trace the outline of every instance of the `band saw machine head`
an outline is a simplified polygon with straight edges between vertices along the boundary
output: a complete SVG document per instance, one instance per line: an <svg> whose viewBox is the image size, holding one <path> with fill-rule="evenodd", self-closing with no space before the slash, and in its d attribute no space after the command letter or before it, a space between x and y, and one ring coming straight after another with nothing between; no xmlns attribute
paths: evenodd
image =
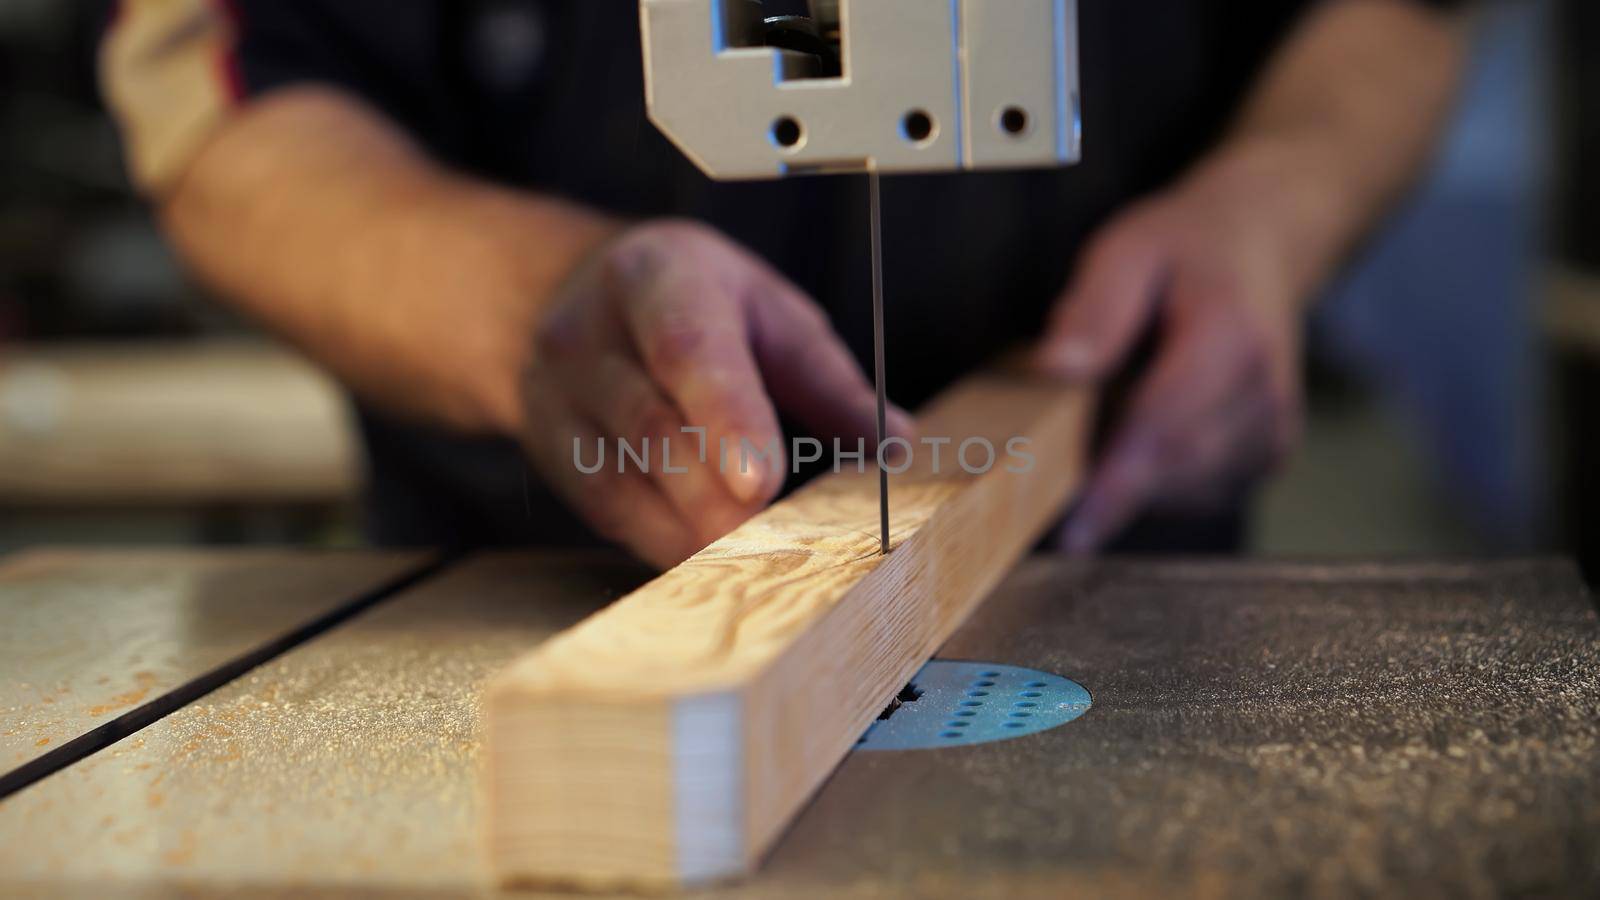
<svg viewBox="0 0 1600 900"><path fill-rule="evenodd" d="M726 180L763 179L822 172L933 172L1055 166L1078 162L1081 142L1075 0L640 0L647 106L651 120L709 177Z"/></svg>

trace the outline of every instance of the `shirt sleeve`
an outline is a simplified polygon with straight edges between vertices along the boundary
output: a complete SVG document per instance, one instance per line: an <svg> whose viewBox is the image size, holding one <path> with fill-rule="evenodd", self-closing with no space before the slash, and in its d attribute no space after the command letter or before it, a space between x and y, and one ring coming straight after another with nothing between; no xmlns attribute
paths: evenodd
<svg viewBox="0 0 1600 900"><path fill-rule="evenodd" d="M98 65L102 94L121 134L130 177L139 191L156 196L171 188L219 125L254 98L284 86L308 83L331 84L365 97L376 106L403 118L408 108L416 105L413 86L427 83L437 62L438 5L424 0L120 0L110 7L99 48Z"/></svg>

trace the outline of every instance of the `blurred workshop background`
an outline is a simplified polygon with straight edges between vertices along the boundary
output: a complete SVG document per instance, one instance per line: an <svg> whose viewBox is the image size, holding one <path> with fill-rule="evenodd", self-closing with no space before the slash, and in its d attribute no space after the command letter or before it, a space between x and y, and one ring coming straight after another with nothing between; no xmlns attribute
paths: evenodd
<svg viewBox="0 0 1600 900"><path fill-rule="evenodd" d="M1293 556L1416 556L1565 550L1580 553L1592 572L1600 570L1600 478L1592 471L1600 425L1587 409L1600 383L1600 171L1583 163L1600 163L1600 4L1592 0L1503 0L1487 4L1478 32L1473 78L1431 177L1324 303L1312 326L1311 418L1306 449L1262 497L1252 547L1258 553ZM325 376L227 314L186 278L124 179L115 135L98 102L93 66L95 24L82 4L65 0L0 0L0 551L40 543L302 542L333 545L357 542L361 463L345 401Z"/></svg>

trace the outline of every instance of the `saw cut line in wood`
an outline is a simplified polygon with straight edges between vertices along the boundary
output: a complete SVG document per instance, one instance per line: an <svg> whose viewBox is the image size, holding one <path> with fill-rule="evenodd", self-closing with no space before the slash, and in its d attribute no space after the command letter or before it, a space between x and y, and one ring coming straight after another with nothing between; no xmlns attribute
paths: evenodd
<svg viewBox="0 0 1600 900"><path fill-rule="evenodd" d="M929 444L916 445L911 468L891 478L891 553L878 553L878 473L853 468L819 479L652 582L517 660L491 683L485 704L488 853L502 883L650 889L713 881L749 872L877 714L1059 515L1080 482L1088 449L1092 402L1085 389L997 372L969 378L936 400L918 421L921 438L946 438L936 470ZM961 465L960 446L975 438L968 466Z"/></svg>

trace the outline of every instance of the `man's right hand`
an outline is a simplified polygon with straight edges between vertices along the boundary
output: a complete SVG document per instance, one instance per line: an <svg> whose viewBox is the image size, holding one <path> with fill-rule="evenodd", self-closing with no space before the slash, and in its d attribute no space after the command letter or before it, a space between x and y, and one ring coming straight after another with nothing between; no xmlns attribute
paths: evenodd
<svg viewBox="0 0 1600 900"><path fill-rule="evenodd" d="M542 476L596 531L659 567L674 565L737 526L769 503L781 488L788 468L778 416L780 410L826 441L837 436L851 447L865 437L870 459L875 423L875 394L861 370L814 301L756 257L707 226L687 221L660 221L637 226L601 248L561 287L541 318L524 389L527 416L522 441ZM645 475L631 462L619 473L618 439L638 447L650 438L650 472ZM742 441L756 448L780 447L778 456L741 466ZM593 466L598 440L608 448L604 467L590 475L580 470L575 457L575 438L586 466ZM890 410L890 433L910 438L913 424L904 411ZM661 447L671 440L671 466L688 472L664 471ZM718 465L725 439L726 465Z"/></svg>
<svg viewBox="0 0 1600 900"><path fill-rule="evenodd" d="M780 438L776 409L825 438L870 438L874 429L874 396L858 367L812 301L755 257L705 226L679 221L648 223L618 233L614 219L566 202L480 183L441 168L389 120L349 94L313 85L281 89L245 105L225 119L161 202L163 223L186 259L220 295L289 339L336 374L367 402L396 416L468 433L517 435L548 483L597 530L658 565L675 564L769 503L781 485L785 463L775 460L747 477L737 474L741 438L761 448ZM652 474L616 472L616 439L652 437ZM660 471L660 440L671 437L673 467L698 459L698 437L679 428L705 427L709 464L678 475ZM596 438L608 439L608 467L590 477L577 470L573 438L586 439L591 462ZM730 472L717 471L718 437L729 441ZM890 425L904 437L909 419L896 412Z"/></svg>

